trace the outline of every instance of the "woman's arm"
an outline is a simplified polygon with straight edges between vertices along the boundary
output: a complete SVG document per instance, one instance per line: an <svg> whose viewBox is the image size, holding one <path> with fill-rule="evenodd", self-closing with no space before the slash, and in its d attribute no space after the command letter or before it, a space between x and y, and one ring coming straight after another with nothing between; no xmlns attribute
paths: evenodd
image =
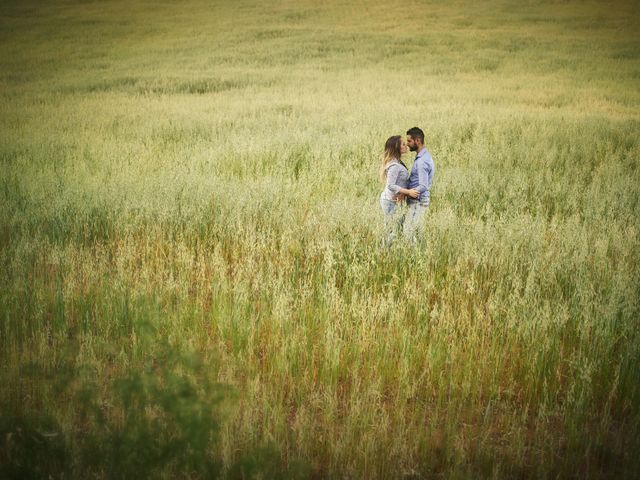
<svg viewBox="0 0 640 480"><path fill-rule="evenodd" d="M399 188L398 193L401 194L409 196L412 198L418 198L420 194L417 190L411 189L409 189Z"/></svg>
<svg viewBox="0 0 640 480"><path fill-rule="evenodd" d="M413 198L419 198L420 193L415 190L411 189L407 189L403 188L396 184L397 179L400 172L401 166L396 164L389 167L387 171L387 177L386 186L394 195L398 196L409 196ZM397 199L400 201L404 199L402 197Z"/></svg>
<svg viewBox="0 0 640 480"><path fill-rule="evenodd" d="M388 167L387 171L386 182L386 186L394 195L398 194L401 188L400 186L396 184L400 169L399 170L399 165L395 164Z"/></svg>

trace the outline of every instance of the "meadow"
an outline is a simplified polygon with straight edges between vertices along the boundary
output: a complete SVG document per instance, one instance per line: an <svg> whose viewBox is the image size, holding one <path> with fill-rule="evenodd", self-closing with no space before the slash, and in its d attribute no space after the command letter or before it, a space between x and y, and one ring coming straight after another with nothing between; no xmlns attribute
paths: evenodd
<svg viewBox="0 0 640 480"><path fill-rule="evenodd" d="M0 12L0 478L637 478L640 474L640 13L637 2L520 2L340 1L26 1L4 0ZM437 168L425 232L416 247L402 243L383 249L377 173L385 139L421 126Z"/></svg>

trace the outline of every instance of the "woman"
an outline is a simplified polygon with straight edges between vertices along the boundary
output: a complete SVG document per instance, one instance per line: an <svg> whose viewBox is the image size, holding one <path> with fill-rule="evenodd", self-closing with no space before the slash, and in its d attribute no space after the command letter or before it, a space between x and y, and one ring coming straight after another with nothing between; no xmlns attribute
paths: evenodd
<svg viewBox="0 0 640 480"><path fill-rule="evenodd" d="M385 183L385 187L381 194L380 201L381 206L384 213L385 229L385 236L384 243L389 246L395 239L398 231L402 224L403 219L403 215L401 211L401 205L405 195L412 195L413 191L407 190L409 173L407 168L401 159L401 155L407 152L407 145L400 135L390 137L386 142L384 153L380 170L380 180Z"/></svg>

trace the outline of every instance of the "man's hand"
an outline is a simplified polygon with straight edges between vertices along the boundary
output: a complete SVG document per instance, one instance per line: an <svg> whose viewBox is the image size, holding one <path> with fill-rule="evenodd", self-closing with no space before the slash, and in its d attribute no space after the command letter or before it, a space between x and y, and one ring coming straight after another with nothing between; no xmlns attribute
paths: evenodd
<svg viewBox="0 0 640 480"><path fill-rule="evenodd" d="M405 199L406 195L401 193L398 193L395 200L397 203L401 203L405 201Z"/></svg>

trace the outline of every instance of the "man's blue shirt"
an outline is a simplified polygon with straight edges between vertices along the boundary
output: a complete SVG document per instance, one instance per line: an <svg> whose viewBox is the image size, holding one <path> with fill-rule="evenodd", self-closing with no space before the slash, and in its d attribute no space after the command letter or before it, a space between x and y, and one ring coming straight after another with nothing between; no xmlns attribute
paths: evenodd
<svg viewBox="0 0 640 480"><path fill-rule="evenodd" d="M424 146L423 148L417 155L414 161L409 178L407 189L414 189L420 193L418 200L422 203L429 204L430 198L430 191L435 173L435 166L432 157Z"/></svg>

